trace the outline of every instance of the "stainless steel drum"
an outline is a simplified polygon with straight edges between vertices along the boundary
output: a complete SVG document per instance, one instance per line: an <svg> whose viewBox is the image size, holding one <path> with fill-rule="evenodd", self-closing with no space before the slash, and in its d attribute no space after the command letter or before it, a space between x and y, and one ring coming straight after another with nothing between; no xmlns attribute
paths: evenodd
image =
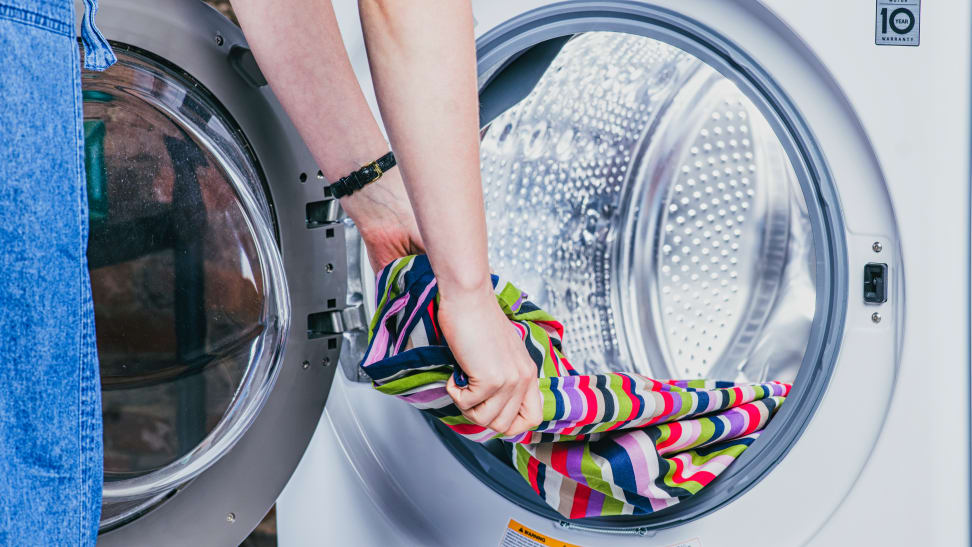
<svg viewBox="0 0 972 547"><path fill-rule="evenodd" d="M748 98L730 81L692 55L655 39L623 33L595 32L576 36L565 44L527 97L489 123L482 142L482 160L492 268L513 280L566 325L565 350L574 363L587 371L630 370L658 378L711 378L746 381L793 380L805 349L814 308L805 207L789 162L774 132Z"/></svg>

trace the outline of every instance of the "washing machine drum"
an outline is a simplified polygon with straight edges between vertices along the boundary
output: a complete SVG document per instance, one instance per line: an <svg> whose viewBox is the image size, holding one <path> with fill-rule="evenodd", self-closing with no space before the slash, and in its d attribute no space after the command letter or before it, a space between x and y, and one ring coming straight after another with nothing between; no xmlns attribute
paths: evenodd
<svg viewBox="0 0 972 547"><path fill-rule="evenodd" d="M623 33L591 32L567 40L527 96L489 122L481 144L491 266L505 277L516 280L542 306L567 325L565 345L573 361L589 372L631 371L657 378L708 378L746 382L769 380L793 381L802 360L814 311L812 240L804 201L786 153L763 115L735 84L691 54L655 39Z"/></svg>
<svg viewBox="0 0 972 547"><path fill-rule="evenodd" d="M202 2L175 2L159 7L148 1L103 2L98 23L112 42L119 62L104 73L83 73L85 151L90 227L88 255L101 373L104 434L104 489L101 526L103 544L238 544L270 508L297 463L319 419L338 358L341 318L346 296L346 250L335 201L325 195L317 166L264 84L238 28Z"/></svg>

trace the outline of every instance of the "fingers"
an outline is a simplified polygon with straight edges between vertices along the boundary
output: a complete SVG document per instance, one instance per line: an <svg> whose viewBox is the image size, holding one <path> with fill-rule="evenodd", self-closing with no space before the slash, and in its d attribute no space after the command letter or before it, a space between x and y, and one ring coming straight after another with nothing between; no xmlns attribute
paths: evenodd
<svg viewBox="0 0 972 547"><path fill-rule="evenodd" d="M513 396L509 398L501 410L493 420L489 423L488 427L494 431L505 434L519 413L523 397L525 394L525 390L517 388Z"/></svg>
<svg viewBox="0 0 972 547"><path fill-rule="evenodd" d="M446 386L447 391L454 401L460 411L465 412L474 408L483 403L497 392L504 388L503 384L501 380L492 377L486 378L469 378L469 385L462 388L456 385L454 377L450 376Z"/></svg>
<svg viewBox="0 0 972 547"><path fill-rule="evenodd" d="M514 378L488 394L485 383L471 383L467 388L461 388L456 385L453 376L448 379L446 389L464 416L471 422L508 436L515 435L534 428L542 421L542 408L534 364L529 358L519 366Z"/></svg>
<svg viewBox="0 0 972 547"><path fill-rule="evenodd" d="M508 319L496 303L493 294L485 294L483 302L475 302L441 299L438 314L439 324L457 361L468 378L469 384L460 388L450 376L446 383L446 390L460 411L470 422L503 434L518 433L535 426L541 419L541 407L537 383L537 366L527 351L519 331L512 328ZM478 310L473 318L468 310Z"/></svg>
<svg viewBox="0 0 972 547"><path fill-rule="evenodd" d="M513 436L536 429L542 421L542 399L540 395L539 387L534 383L527 391L519 409L519 413L514 419L504 435Z"/></svg>
<svg viewBox="0 0 972 547"><path fill-rule="evenodd" d="M489 424L496 420L504 409L507 398L500 394L489 399L473 408L463 412L464 415L474 423L489 428Z"/></svg>

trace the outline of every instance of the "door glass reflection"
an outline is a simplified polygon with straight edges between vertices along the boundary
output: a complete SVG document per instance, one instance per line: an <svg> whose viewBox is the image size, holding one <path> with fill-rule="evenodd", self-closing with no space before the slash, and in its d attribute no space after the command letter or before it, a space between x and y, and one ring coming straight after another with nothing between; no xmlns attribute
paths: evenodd
<svg viewBox="0 0 972 547"><path fill-rule="evenodd" d="M106 482L158 470L194 450L219 421L233 400L253 355L258 352L264 325L261 319L264 297L260 263L247 218L234 189L216 159L167 115L117 85L100 89L96 82L85 87L85 148L90 209L89 267L94 298L98 345L102 376ZM183 116L204 116L185 100Z"/></svg>

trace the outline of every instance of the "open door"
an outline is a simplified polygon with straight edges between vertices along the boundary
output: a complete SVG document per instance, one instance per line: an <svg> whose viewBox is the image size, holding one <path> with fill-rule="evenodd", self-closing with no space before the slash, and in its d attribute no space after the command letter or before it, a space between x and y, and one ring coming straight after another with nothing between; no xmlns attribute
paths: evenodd
<svg viewBox="0 0 972 547"><path fill-rule="evenodd" d="M145 0L102 1L99 23L120 61L107 72L83 74L86 167L90 213L89 261L95 305L105 433L105 479L100 542L105 545L237 545L265 515L297 464L321 414L338 359L347 289L345 238L336 200L325 194L316 164L265 84L238 28L202 2L182 0L162 4Z"/></svg>

